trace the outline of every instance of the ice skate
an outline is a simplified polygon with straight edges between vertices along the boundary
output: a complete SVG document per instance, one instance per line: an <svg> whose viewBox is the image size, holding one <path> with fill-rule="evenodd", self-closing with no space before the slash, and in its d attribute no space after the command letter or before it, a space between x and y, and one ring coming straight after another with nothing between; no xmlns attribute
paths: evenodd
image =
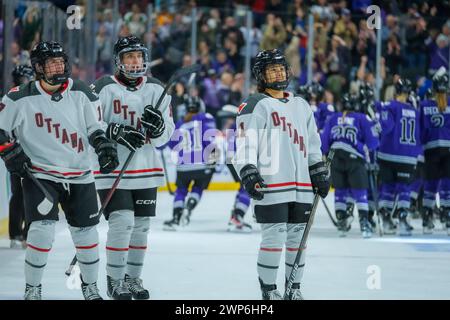
<svg viewBox="0 0 450 320"><path fill-rule="evenodd" d="M433 221L433 212L431 209L427 209L425 210L424 210L422 218L423 219L422 223L423 229L423 233L426 234L432 234L433 232L434 226L435 228Z"/></svg>
<svg viewBox="0 0 450 320"><path fill-rule="evenodd" d="M233 210L233 212L229 221L227 231L229 232L233 232L248 233L252 231L252 226L244 221L244 217L242 214L236 213L236 210Z"/></svg>
<svg viewBox="0 0 450 320"><path fill-rule="evenodd" d="M348 214L347 212L339 210L340 211L336 211L337 225L340 237L345 237L348 232L351 228L351 224L353 220L353 216L349 215Z"/></svg>
<svg viewBox="0 0 450 320"><path fill-rule="evenodd" d="M262 300L283 300L283 298L279 291L277 290L277 286L276 284L268 285L263 283L261 279L259 279L262 293Z"/></svg>
<svg viewBox="0 0 450 320"><path fill-rule="evenodd" d="M396 231L396 227L393 221L390 216L390 212L386 209L381 209L380 212L382 217L383 229L384 234L389 235L394 235Z"/></svg>
<svg viewBox="0 0 450 320"><path fill-rule="evenodd" d="M408 212L404 209L399 211L399 235L402 236L411 236L412 234L412 229L413 229L408 222L407 219Z"/></svg>
<svg viewBox="0 0 450 320"><path fill-rule="evenodd" d="M360 219L360 226L362 237L365 239L371 238L372 237L373 231L370 223L367 217L364 217Z"/></svg>
<svg viewBox="0 0 450 320"><path fill-rule="evenodd" d="M165 221L163 224L163 230L168 231L177 231L180 226L180 220L182 215L183 209L184 208L175 208L173 212L173 218L170 220Z"/></svg>
<svg viewBox="0 0 450 320"><path fill-rule="evenodd" d="M143 283L142 279L138 278L132 278L127 275L125 275L125 282L128 289L131 292L133 299L138 300L148 300L150 296L148 290L143 287Z"/></svg>
<svg viewBox="0 0 450 320"><path fill-rule="evenodd" d="M102 300L104 299L100 296L98 288L96 283L87 284L82 281L81 288L83 295L84 299L87 300Z"/></svg>
<svg viewBox="0 0 450 320"><path fill-rule="evenodd" d="M115 280L113 279L109 276L107 276L107 295L114 300L132 300L132 294L128 289L123 279Z"/></svg>
<svg viewBox="0 0 450 320"><path fill-rule="evenodd" d="M26 287L24 296L24 300L42 300L42 285L34 286L32 286L28 284L26 284Z"/></svg>

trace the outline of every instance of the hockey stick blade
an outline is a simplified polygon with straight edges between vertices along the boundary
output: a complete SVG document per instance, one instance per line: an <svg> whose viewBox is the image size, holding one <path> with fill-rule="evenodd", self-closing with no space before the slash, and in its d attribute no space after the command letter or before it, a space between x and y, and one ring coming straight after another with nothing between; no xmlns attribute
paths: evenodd
<svg viewBox="0 0 450 320"><path fill-rule="evenodd" d="M52 209L54 205L54 201L52 196L51 195L48 191L42 184L32 173L29 167L25 162L24 167L26 172L29 177L35 184L43 193L45 198L43 200L37 207L38 211L41 215L47 215Z"/></svg>

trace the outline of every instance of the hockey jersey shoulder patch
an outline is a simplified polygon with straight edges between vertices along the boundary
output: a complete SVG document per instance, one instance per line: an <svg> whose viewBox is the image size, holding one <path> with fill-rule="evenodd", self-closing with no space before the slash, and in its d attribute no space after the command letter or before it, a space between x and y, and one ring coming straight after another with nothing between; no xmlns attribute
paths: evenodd
<svg viewBox="0 0 450 320"><path fill-rule="evenodd" d="M83 82L79 80L73 80L73 84L71 90L74 91L80 91L84 93L88 98L91 102L98 100L98 98L94 93L90 87L89 87Z"/></svg>
<svg viewBox="0 0 450 320"><path fill-rule="evenodd" d="M251 95L243 102L241 104L238 109L238 115L251 114L260 100L261 101L262 100L269 97L264 94L260 93L256 93L256 94Z"/></svg>
<svg viewBox="0 0 450 320"><path fill-rule="evenodd" d="M108 85L113 84L115 83L111 76L103 76L95 81L90 87L92 91L93 91L97 94L99 94L102 89Z"/></svg>
<svg viewBox="0 0 450 320"><path fill-rule="evenodd" d="M18 101L19 99L24 98L29 96L40 95L40 93L36 87L35 82L33 81L16 87L15 87L10 90L7 95L10 100L14 101Z"/></svg>

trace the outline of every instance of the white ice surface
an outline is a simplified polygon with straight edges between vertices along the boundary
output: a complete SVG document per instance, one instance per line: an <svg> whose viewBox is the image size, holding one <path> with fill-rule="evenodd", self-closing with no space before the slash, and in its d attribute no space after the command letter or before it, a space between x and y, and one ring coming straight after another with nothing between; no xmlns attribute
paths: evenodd
<svg viewBox="0 0 450 320"><path fill-rule="evenodd" d="M450 299L450 240L437 221L438 229L432 236L422 236L421 221L413 220L415 229L412 237L402 238L396 236L374 237L368 240L361 239L356 218L349 235L345 238L339 238L321 203L318 211L308 244L305 273L302 284L305 299ZM255 226L255 231L250 234L239 234L225 232L234 196L234 192L207 192L194 212L189 226L183 230L172 232L162 231L162 222L171 217L173 198L167 193L159 193L157 215L152 221L149 244L143 275L144 283L150 290L152 299L260 299L259 285L257 281L256 264L260 235L250 212L245 218ZM43 299L82 299L82 294L64 273L75 252L63 216L58 224L56 237L43 278ZM0 242L0 299L21 299L24 291L24 250L8 249L9 241L3 238ZM106 299L105 248L107 225L103 217L99 226L101 259L98 285ZM284 288L284 258L282 258L278 275L278 288ZM330 209L334 210L332 193L327 198Z"/></svg>

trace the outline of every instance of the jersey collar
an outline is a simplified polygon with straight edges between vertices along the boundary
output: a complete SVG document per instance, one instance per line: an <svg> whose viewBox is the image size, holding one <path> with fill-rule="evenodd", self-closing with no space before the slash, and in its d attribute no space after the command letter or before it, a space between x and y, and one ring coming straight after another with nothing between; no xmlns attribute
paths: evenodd
<svg viewBox="0 0 450 320"><path fill-rule="evenodd" d="M43 96L48 97L53 101L58 102L63 98L62 94L70 87L72 86L73 80L69 78L61 87L58 91L52 93L45 90L41 85L39 80L35 80L35 85L37 89Z"/></svg>
<svg viewBox="0 0 450 320"><path fill-rule="evenodd" d="M116 76L117 75L112 75L112 79L118 84L126 89L126 90L131 91L136 91L143 87L143 84L145 84L147 80L147 77L145 76L141 77L138 81L138 84L134 87L127 86L127 85L119 80Z"/></svg>

